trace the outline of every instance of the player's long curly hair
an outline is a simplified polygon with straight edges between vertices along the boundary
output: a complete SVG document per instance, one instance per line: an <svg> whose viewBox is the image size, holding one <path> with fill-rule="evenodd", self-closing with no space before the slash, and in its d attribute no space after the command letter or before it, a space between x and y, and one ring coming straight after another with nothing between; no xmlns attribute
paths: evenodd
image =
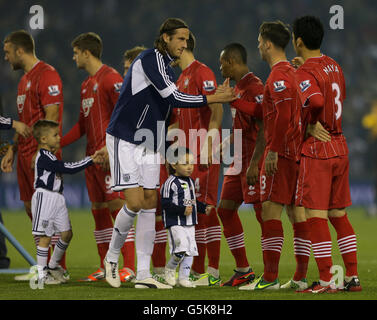
<svg viewBox="0 0 377 320"><path fill-rule="evenodd" d="M167 45L163 38L163 34L165 33L169 36L175 35L176 29L185 28L189 28L187 24L181 19L177 18L169 18L164 21L160 27L159 31L159 35L154 42L154 48L158 49L162 54L167 54Z"/></svg>

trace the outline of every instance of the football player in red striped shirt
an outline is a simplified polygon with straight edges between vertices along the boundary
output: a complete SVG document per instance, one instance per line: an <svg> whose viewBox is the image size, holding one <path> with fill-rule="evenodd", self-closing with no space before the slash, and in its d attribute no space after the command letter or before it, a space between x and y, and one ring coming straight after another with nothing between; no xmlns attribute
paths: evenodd
<svg viewBox="0 0 377 320"><path fill-rule="evenodd" d="M106 145L105 132L118 97L123 80L120 74L114 69L102 63L101 59L102 49L102 40L97 34L91 32L78 35L72 42L73 59L79 69L84 69L90 76L81 84L81 104L78 122L74 126L62 139L61 143L62 147L69 145L86 134L87 139L86 155L89 155ZM95 228L94 233L100 260L100 268L80 281L96 281L104 279L103 260L107 252L113 229L113 222L119 210L125 204L123 192L113 192L110 188L110 171L106 168L105 170L98 165L94 165L85 169L86 183L90 200L92 204L91 210L95 221ZM135 231L131 232L122 249L124 260L124 272L128 277L122 277L123 281L129 280L134 276L135 268L135 254L133 236Z"/></svg>
<svg viewBox="0 0 377 320"><path fill-rule="evenodd" d="M255 275L249 264L246 254L244 239L244 234L241 221L238 215L238 209L242 202L247 203L253 203L259 221L261 218L261 208L259 188L259 182L252 186L248 186L246 174L256 145L256 139L258 134L263 134L263 129L262 104L264 87L262 81L251 72L247 65L247 53L245 48L239 43L231 43L224 48L220 56L220 68L223 77L236 81L235 92L239 98L231 103L231 109L233 121L233 130L237 129L242 130L242 139L241 150L235 151L234 155L237 159L233 163L225 174L219 204L218 213L223 225L223 231L229 247L234 257L236 264L235 274L229 280L222 284L222 286L237 286L254 280ZM244 112L234 108L244 101L254 103L254 111L250 108ZM242 164L242 168L240 173L235 173L235 165L236 161ZM263 153L264 147L263 143L259 147L261 155ZM258 162L256 162L256 171L258 177ZM234 135L230 135L229 139L234 140ZM263 142L263 138L258 140ZM222 145L226 145L225 141Z"/></svg>
<svg viewBox="0 0 377 320"><path fill-rule="evenodd" d="M8 61L14 70L23 70L24 74L18 84L17 101L19 120L30 127L40 119L52 120L60 123L60 135L62 128L63 100L62 83L61 79L55 68L43 61L39 60L35 53L35 44L32 36L24 30L19 30L11 33L4 39L4 46L5 60ZM31 209L31 200L34 190L34 175L33 162L37 152L37 142L32 135L25 138L16 134L13 139L14 144L10 146L1 163L1 169L5 172L11 172L16 152L17 154L17 176L20 192L20 198L24 203L26 212L30 219L32 218ZM29 280L28 276L24 277L17 276L15 280ZM66 269L64 256L61 262L62 267ZM53 237L52 244L56 243L59 237ZM61 158L61 150L57 154L58 158ZM39 237L35 237L35 242L39 242Z"/></svg>
<svg viewBox="0 0 377 320"><path fill-rule="evenodd" d="M305 16L295 20L293 26L293 44L296 52L305 62L296 70L296 83L303 110L303 126L314 124L318 121L330 134L332 140L324 142L310 136L303 143L299 177L297 187L296 205L305 207L311 234L312 249L318 266L320 277L319 282L315 282L306 292L334 292L334 285L331 281L332 277L331 238L327 220L329 219L336 231L339 248L343 258L346 269L346 275L344 283L344 289L350 291L360 291L361 287L357 270L357 255L356 236L351 224L348 219L345 208L351 205L349 178L349 164L347 143L341 127L343 102L346 96L345 83L343 72L338 63L331 58L321 53L320 48L324 34L323 25L318 18L311 16Z"/></svg>
<svg viewBox="0 0 377 320"><path fill-rule="evenodd" d="M260 182L263 224L262 229L262 246L264 265L264 274L252 284L239 288L243 290L253 290L280 289L278 274L280 255L284 239L281 218L282 211L285 205L294 227L295 238L299 238L301 243L310 244L304 209L298 210L294 207L296 186L299 167L298 163L302 138L300 123L300 106L297 95L294 79L295 70L286 59L285 48L290 39L290 33L286 25L280 21L264 22L260 27L258 39L258 48L261 56L270 66L271 72L266 82L263 98L263 107L264 133L266 144L264 158L260 175ZM310 254L310 246L304 248L305 259L304 263L296 257L298 263L297 269L303 269L306 276L307 260ZM306 279L299 279L307 288ZM303 272L299 272L300 278Z"/></svg>

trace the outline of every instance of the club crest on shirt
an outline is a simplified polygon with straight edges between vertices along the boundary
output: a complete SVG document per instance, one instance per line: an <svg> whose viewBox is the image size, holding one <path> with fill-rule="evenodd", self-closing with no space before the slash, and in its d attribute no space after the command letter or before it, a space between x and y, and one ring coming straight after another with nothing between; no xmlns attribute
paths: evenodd
<svg viewBox="0 0 377 320"><path fill-rule="evenodd" d="M206 91L212 91L216 88L215 87L214 81L210 80L206 80L204 81L203 82L203 89Z"/></svg>
<svg viewBox="0 0 377 320"><path fill-rule="evenodd" d="M21 113L22 113L23 110L26 97L26 95L18 95L17 98L17 102L18 112Z"/></svg>
<svg viewBox="0 0 377 320"><path fill-rule="evenodd" d="M311 86L310 81L311 80L305 80L303 81L302 81L299 85L301 89L301 92L304 92Z"/></svg>
<svg viewBox="0 0 377 320"><path fill-rule="evenodd" d="M189 78L186 78L184 81L184 88L187 88L189 83Z"/></svg>
<svg viewBox="0 0 377 320"><path fill-rule="evenodd" d="M116 93L120 93L121 88L122 86L122 82L119 82L114 84L115 91Z"/></svg>
<svg viewBox="0 0 377 320"><path fill-rule="evenodd" d="M273 83L274 87L274 91L276 92L280 92L285 90L286 88L284 81L285 80L279 80L281 81L276 81Z"/></svg>
<svg viewBox="0 0 377 320"><path fill-rule="evenodd" d="M26 88L26 90L29 90L31 86L31 82L30 79L27 83Z"/></svg>
<svg viewBox="0 0 377 320"><path fill-rule="evenodd" d="M48 86L48 94L51 96L56 96L60 94L59 86L57 85L50 85L52 86Z"/></svg>
<svg viewBox="0 0 377 320"><path fill-rule="evenodd" d="M95 83L93 87L93 92L96 92L98 88L98 83Z"/></svg>
<svg viewBox="0 0 377 320"><path fill-rule="evenodd" d="M255 98L256 102L260 104L261 103L263 102L263 94L262 94L255 96Z"/></svg>

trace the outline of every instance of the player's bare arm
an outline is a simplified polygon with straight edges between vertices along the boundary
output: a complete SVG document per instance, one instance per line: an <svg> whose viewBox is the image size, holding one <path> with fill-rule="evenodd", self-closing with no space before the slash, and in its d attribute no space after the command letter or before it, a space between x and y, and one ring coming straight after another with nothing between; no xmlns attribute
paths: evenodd
<svg viewBox="0 0 377 320"><path fill-rule="evenodd" d="M206 150L207 152L207 159L208 159L207 163L201 164L204 168L208 168L212 163L213 151L212 153L213 147L213 143L216 142L217 138L219 138L219 129L221 125L223 116L223 108L222 104L212 104L208 106L211 110L211 115L209 123L208 130L205 143L202 150Z"/></svg>
<svg viewBox="0 0 377 320"><path fill-rule="evenodd" d="M49 105L44 107L45 113L45 118L46 120L50 120L54 121L59 122L59 105L55 104L53 105Z"/></svg>
<svg viewBox="0 0 377 320"><path fill-rule="evenodd" d="M259 170L258 165L260 160L263 155L265 147L265 143L263 125L263 121L258 119L255 120L257 124L259 129L258 130L256 141L256 145L248 168L246 174L247 179L247 183L250 185L254 185L258 182L259 174Z"/></svg>

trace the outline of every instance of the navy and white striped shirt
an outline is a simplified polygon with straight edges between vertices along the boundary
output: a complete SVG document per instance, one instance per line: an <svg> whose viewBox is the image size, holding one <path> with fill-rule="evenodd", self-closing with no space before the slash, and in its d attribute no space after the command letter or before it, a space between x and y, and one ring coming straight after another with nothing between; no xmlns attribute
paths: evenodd
<svg viewBox="0 0 377 320"><path fill-rule="evenodd" d="M195 191L195 187L193 179L189 177L179 177L171 174L161 188L161 200L162 216L165 227L165 229L175 225L188 226L198 224L197 216L198 212L203 213L205 212L206 205L202 202L196 201ZM185 216L184 213L187 206L193 206L192 215Z"/></svg>
<svg viewBox="0 0 377 320"><path fill-rule="evenodd" d="M113 136L134 144L139 144L144 143L149 150L158 151L161 149L166 137L167 127L165 124L170 122L171 108L178 107L183 108L198 107L207 105L207 100L206 96L200 95L190 95L180 92L177 88L174 82L175 78L174 72L170 64L174 60L168 55L163 55L156 49L149 49L142 52L133 62L124 79L118 100L112 114L107 130L107 132ZM152 133L151 141L145 142L145 138L148 133ZM142 131L139 129L147 129Z"/></svg>
<svg viewBox="0 0 377 320"><path fill-rule="evenodd" d="M11 129L13 124L13 120L11 118L7 118L0 116L0 129Z"/></svg>
<svg viewBox="0 0 377 320"><path fill-rule="evenodd" d="M36 157L35 162L35 172L34 189L41 188L56 192L63 193L63 185L62 174L73 174L78 172L93 164L91 157L87 157L80 161L76 162L65 162L58 160L54 154L49 151L45 149L40 149Z"/></svg>

